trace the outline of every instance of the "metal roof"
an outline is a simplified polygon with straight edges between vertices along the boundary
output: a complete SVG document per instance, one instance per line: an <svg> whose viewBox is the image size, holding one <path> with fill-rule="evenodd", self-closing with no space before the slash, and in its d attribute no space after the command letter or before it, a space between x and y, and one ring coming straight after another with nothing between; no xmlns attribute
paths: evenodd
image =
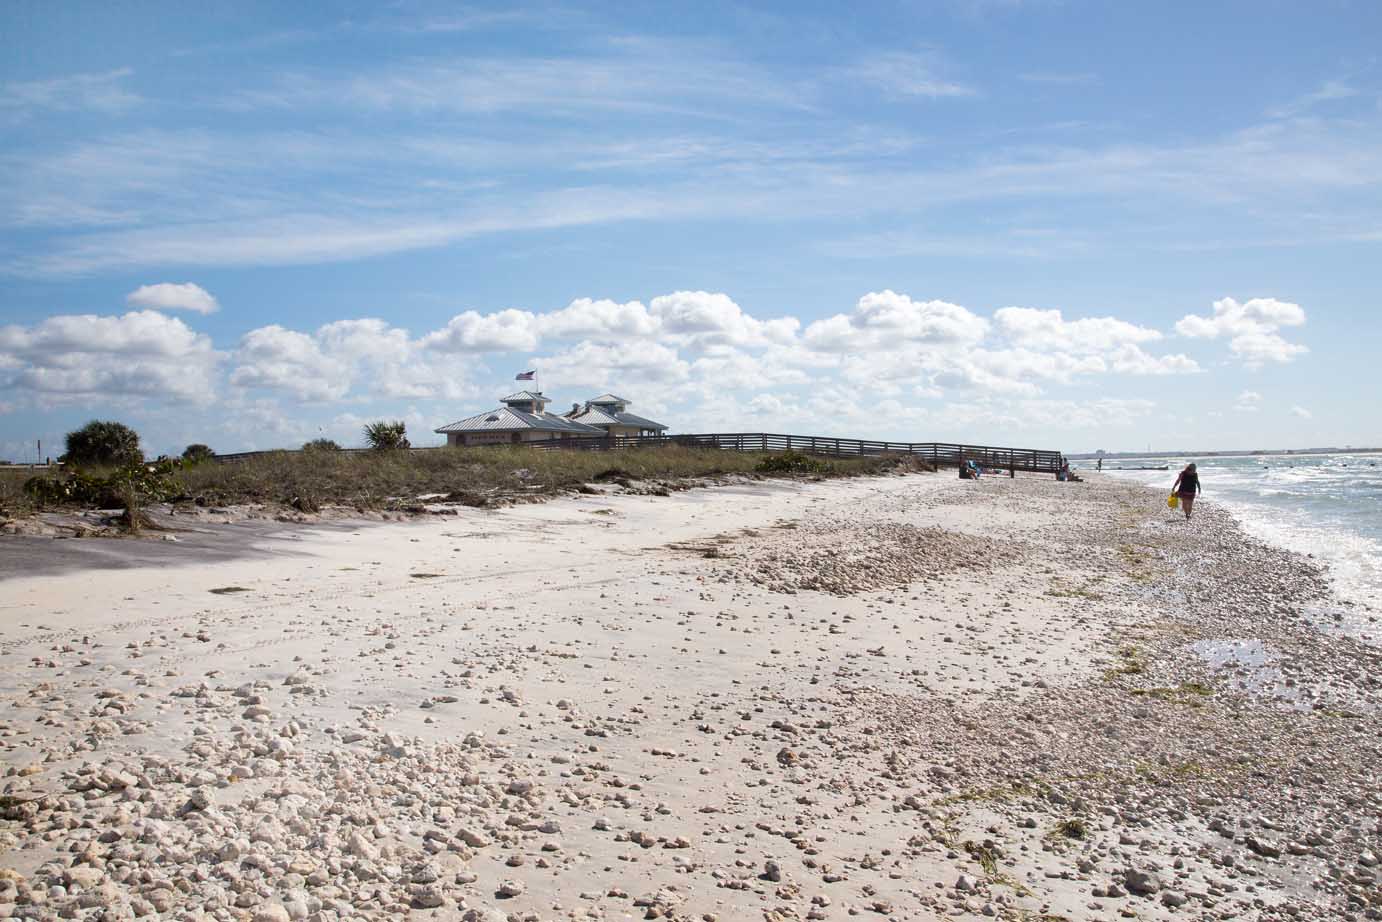
<svg viewBox="0 0 1382 922"><path fill-rule="evenodd" d="M625 412L615 414L619 421L626 425L636 425L644 429L666 430L668 426L637 415Z"/></svg>
<svg viewBox="0 0 1382 922"><path fill-rule="evenodd" d="M619 423L614 414L593 406L587 406L569 413L566 418L582 420L588 425L611 425Z"/></svg>
<svg viewBox="0 0 1382 922"><path fill-rule="evenodd" d="M437 433L534 430L578 433L585 435L605 435L600 429L549 413L530 413L508 407L503 407L460 420L433 430Z"/></svg>
<svg viewBox="0 0 1382 922"><path fill-rule="evenodd" d="M523 390L501 398L501 403L538 401L539 402L551 402L542 393Z"/></svg>
<svg viewBox="0 0 1382 922"><path fill-rule="evenodd" d="M614 412L591 405L583 408L567 417L589 426L612 426L616 425L635 426L641 429L666 430L668 426L630 413Z"/></svg>
<svg viewBox="0 0 1382 922"><path fill-rule="evenodd" d="M587 401L591 404L608 404L612 403L627 404L631 402L624 398L608 393L607 393Z"/></svg>

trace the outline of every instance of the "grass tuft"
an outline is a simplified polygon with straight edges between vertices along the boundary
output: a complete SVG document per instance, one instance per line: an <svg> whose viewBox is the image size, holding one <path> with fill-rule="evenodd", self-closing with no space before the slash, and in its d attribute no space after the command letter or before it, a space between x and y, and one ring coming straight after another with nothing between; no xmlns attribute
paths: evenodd
<svg viewBox="0 0 1382 922"><path fill-rule="evenodd" d="M1077 817L1065 820L1057 824L1054 831L1056 835L1069 839L1078 840L1083 840L1087 838L1090 831L1088 825L1083 819Z"/></svg>
<svg viewBox="0 0 1382 922"><path fill-rule="evenodd" d="M1134 675L1139 675L1146 672L1146 665L1140 657L1137 648L1132 646L1126 646L1117 651L1121 661L1118 665L1105 670L1104 676L1106 680L1111 681L1121 676Z"/></svg>

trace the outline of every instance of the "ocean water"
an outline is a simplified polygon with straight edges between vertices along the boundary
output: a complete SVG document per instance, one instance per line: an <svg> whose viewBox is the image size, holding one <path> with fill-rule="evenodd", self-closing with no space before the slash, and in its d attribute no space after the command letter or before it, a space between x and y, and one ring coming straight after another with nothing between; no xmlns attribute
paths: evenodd
<svg viewBox="0 0 1382 922"><path fill-rule="evenodd" d="M1381 622L1370 622L1367 616L1382 616L1382 454L1331 454L1327 455L1260 456L1204 458L1170 456L1160 459L1106 460L1104 472L1170 490L1178 471L1191 461L1197 464L1204 500L1222 504L1235 514L1247 532L1270 544L1313 555L1327 564L1338 596L1373 611L1354 611L1346 620L1374 641L1382 631ZM1114 470L1121 467L1168 464L1169 471ZM1093 470L1094 461L1081 461L1080 467Z"/></svg>

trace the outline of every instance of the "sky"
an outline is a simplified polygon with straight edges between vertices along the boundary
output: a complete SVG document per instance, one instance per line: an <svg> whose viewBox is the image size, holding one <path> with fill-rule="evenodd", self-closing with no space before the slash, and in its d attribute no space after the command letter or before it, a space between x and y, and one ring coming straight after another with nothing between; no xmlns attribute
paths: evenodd
<svg viewBox="0 0 1382 922"><path fill-rule="evenodd" d="M441 443L434 428L494 407L532 369L557 410L610 390L675 432L746 431L975 443L1068 451L1382 445L1378 294L1382 283L1382 5L1368 0L1123 3L1045 0L939 0L910 3L493 4L363 3L55 4L18 1L0 5L0 459L59 454L63 434L93 418L132 424L152 456L202 441L220 452L293 446L322 435L355 446L368 420L405 419L414 445Z"/></svg>

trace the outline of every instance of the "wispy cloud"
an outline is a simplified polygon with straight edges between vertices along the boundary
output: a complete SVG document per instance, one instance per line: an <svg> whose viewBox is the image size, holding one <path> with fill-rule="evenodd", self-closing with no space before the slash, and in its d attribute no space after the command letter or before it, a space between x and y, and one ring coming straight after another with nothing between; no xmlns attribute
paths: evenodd
<svg viewBox="0 0 1382 922"><path fill-rule="evenodd" d="M822 243L821 250L834 256L856 259L894 258L900 256L946 256L962 258L991 258L1049 259L1086 256L1096 248L1096 241L1090 233L1072 228L1015 227L995 228L979 233L913 229L899 229L876 233L860 234Z"/></svg>
<svg viewBox="0 0 1382 922"><path fill-rule="evenodd" d="M914 100L973 96L978 90L951 77L939 50L883 51L808 78L770 69L717 43L640 37L588 37L560 55L407 58L357 71L319 69L278 77L234 96L236 106L279 108L318 130L248 130L231 117L224 128L81 134L75 143L0 152L0 225L19 232L0 256L0 271L51 276L138 267L276 265L333 261L444 246L486 234L642 220L818 220L818 246L849 256L925 254L1037 257L1091 254L1117 237L1152 246L1196 246L1208 231L1236 246L1326 232L1334 237L1374 230L1382 162L1382 131L1369 120L1277 119L1214 137L1112 144L1098 130L1057 136L1035 124L1022 135L986 135L981 142L927 136L856 115L860 83L878 88L880 109L911 114ZM918 218L917 209L942 209L979 200L992 207L944 225ZM1097 209L1076 209L1057 232L1046 209L1097 201ZM861 235L846 221L892 215ZM31 101L62 98L53 87L18 94ZM1327 84L1315 97L1337 98L1348 89ZM128 70L94 76L119 87ZM1149 206L1161 217L1155 234L1145 228ZM833 90L850 89L847 113ZM1068 73L1026 76L1070 80Z"/></svg>
<svg viewBox="0 0 1382 922"><path fill-rule="evenodd" d="M498 26L515 24L536 25L547 23L561 14L556 10L549 10L540 15L531 10L518 9L504 10L484 10L459 8L444 14L426 18L409 27L425 33L443 33L466 32Z"/></svg>
<svg viewBox="0 0 1382 922"><path fill-rule="evenodd" d="M1040 216L1043 202L1098 201L1131 211L1154 201L1164 218L1156 228L1131 221L1116 233L1149 246L1192 245L1211 227L1218 242L1233 222L1240 248L1310 231L1357 235L1375 209L1382 145L1372 126L1302 121L1280 122L1191 145L1014 146L961 158L934 156L917 139L899 135L872 146L850 136L821 140L808 132L759 141L726 134L607 134L586 139L559 125L525 141L488 136L283 132L261 134L148 132L94 139L67 149L0 157L13 181L0 189L0 214L9 214L11 227L52 227L67 230L0 260L10 273L57 275L126 267L284 264L333 261L440 246L483 234L636 220L821 218L897 214L973 201L995 203L985 220L920 229L916 223L836 240L836 251L850 255L971 252L988 256L1088 254L1110 243L1106 226L1075 222L1056 233ZM1329 216L1326 224L1310 225L1311 211ZM1243 204L1252 205L1252 222L1241 222ZM1161 207L1170 199L1181 203L1174 215Z"/></svg>
<svg viewBox="0 0 1382 922"><path fill-rule="evenodd" d="M488 10L457 8L440 15L415 15L402 10L383 9L382 15L371 18L343 20L314 29L285 29L189 46L172 51L171 56L181 58L223 54L250 53L340 40L372 33L387 33L420 36L474 31L506 25L540 26L567 20L567 16L554 9L540 16L532 10Z"/></svg>
<svg viewBox="0 0 1382 922"><path fill-rule="evenodd" d="M340 29L289 29L185 47L169 52L174 58L195 57L219 54L252 52L301 45L325 40L338 33Z"/></svg>
<svg viewBox="0 0 1382 922"><path fill-rule="evenodd" d="M1322 85L1319 89L1301 96L1285 104L1268 109L1267 116L1274 119L1286 119L1301 115L1322 104L1351 98L1359 95L1358 91L1350 85L1341 81L1331 80Z"/></svg>
<svg viewBox="0 0 1382 922"><path fill-rule="evenodd" d="M937 54L926 52L893 52L874 53L847 69L846 73L857 80L874 86L895 97L929 98L964 97L977 95L977 90L970 86L942 78L937 73Z"/></svg>
<svg viewBox="0 0 1382 922"><path fill-rule="evenodd" d="M227 108L240 110L341 108L412 113L458 112L484 115L514 112L565 117L595 111L688 114L731 120L746 107L764 107L801 110L808 106L807 86L790 83L708 44L643 37L619 37L582 53L549 56L459 57L432 58L343 76L333 72L301 72L280 78L267 88L241 90L221 102Z"/></svg>
<svg viewBox="0 0 1382 922"><path fill-rule="evenodd" d="M105 72L74 74L42 80L9 82L0 85L0 111L23 115L42 110L65 112L80 110L92 110L110 114L118 114L134 107L143 100L124 85L133 72L129 67Z"/></svg>

